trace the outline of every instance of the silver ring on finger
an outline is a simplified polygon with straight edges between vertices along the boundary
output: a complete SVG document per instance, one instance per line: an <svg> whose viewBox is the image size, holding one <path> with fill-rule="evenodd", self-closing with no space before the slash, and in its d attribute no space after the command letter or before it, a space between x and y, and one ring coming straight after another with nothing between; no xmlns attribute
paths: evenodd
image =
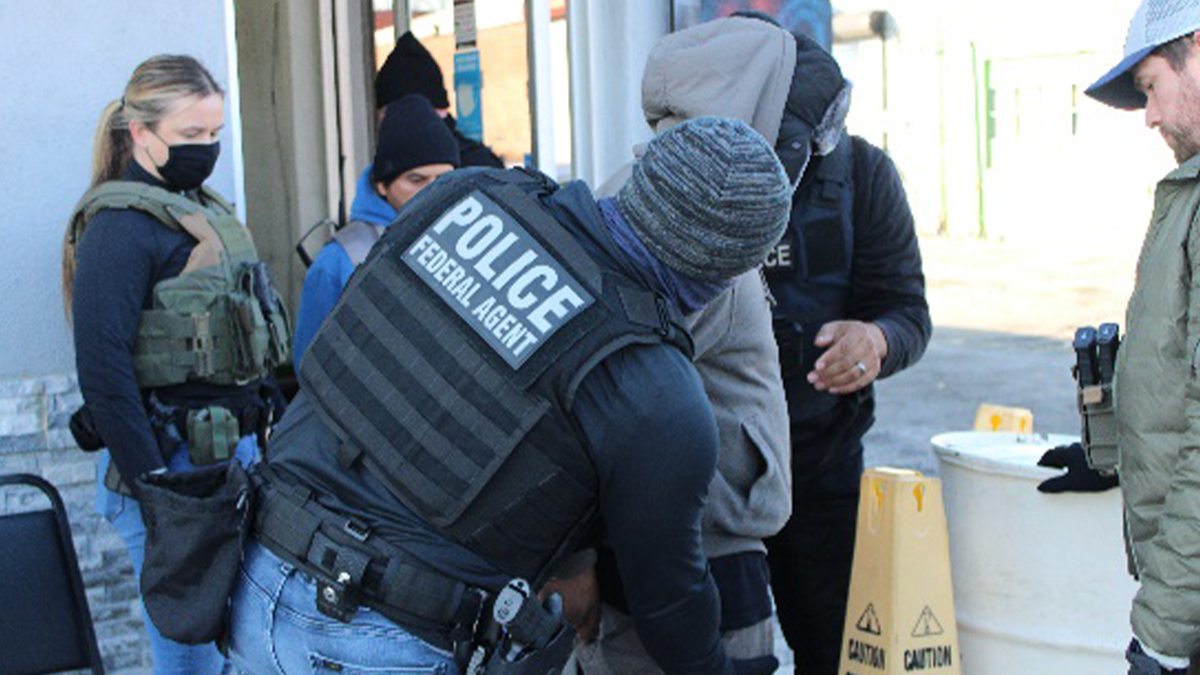
<svg viewBox="0 0 1200 675"><path fill-rule="evenodd" d="M854 367L860 371L860 373L865 374L867 373L868 369L865 363L861 361L859 361L854 364Z"/></svg>

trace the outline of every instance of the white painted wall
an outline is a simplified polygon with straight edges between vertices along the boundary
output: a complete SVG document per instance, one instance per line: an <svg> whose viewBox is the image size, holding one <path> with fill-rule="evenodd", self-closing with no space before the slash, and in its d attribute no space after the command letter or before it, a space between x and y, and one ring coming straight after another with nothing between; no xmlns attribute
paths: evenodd
<svg viewBox="0 0 1200 675"><path fill-rule="evenodd" d="M89 181L92 136L102 107L119 96L135 65L157 53L186 53L199 58L226 89L229 81L225 2L221 0L106 0L94 3L71 0L7 1L0 3L0 80L5 84L0 104L0 184L3 188L0 242L0 378L74 372L74 359L70 336L63 318L59 282L60 248L67 217ZM233 167L236 150L232 132L222 137L222 156L210 185L232 200L235 196ZM227 106L227 124L232 120Z"/></svg>
<svg viewBox="0 0 1200 675"><path fill-rule="evenodd" d="M572 68L573 163L576 177L586 180L593 187L599 187L618 169L633 159L632 146L648 140L653 135L643 116L641 105L641 80L647 57L655 42L669 31L669 4L664 0L649 2L645 0L573 0L570 5L570 45Z"/></svg>
<svg viewBox="0 0 1200 675"><path fill-rule="evenodd" d="M1069 98L1071 83L1082 89L1119 60L1126 29L1139 0L1115 0L1099 13L1093 0L1012 0L1003 4L949 0L833 0L834 10L848 12L887 9L899 23L899 36L887 46L887 110L883 110L883 50L879 40L836 46L833 53L856 88L848 125L851 131L881 145L886 131L888 150L901 170L919 231L932 234L942 225L950 235L969 237L978 234L981 184L987 236L1046 246L1052 241L1073 246L1083 240L1136 247L1150 209L1153 183L1174 165L1157 133L1143 129L1141 113L1115 111L1080 95L1077 108L1079 132L1072 136L1069 123L1055 128L1053 135L1038 139L1027 124L1018 149L999 133L993 145L994 166L980 169L976 132L976 77L981 87L985 63L992 62L992 87L1023 88L1025 117L1049 125L1071 110L1061 102ZM1028 110L1040 100L1053 101L1053 117ZM1006 103L1000 90L997 106Z"/></svg>

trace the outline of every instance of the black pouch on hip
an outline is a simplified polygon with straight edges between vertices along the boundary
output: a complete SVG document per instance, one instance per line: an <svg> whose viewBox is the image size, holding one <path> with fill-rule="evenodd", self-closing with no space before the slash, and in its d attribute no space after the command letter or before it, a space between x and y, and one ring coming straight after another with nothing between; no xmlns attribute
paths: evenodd
<svg viewBox="0 0 1200 675"><path fill-rule="evenodd" d="M69 419L69 430L79 448L84 451L91 452L103 448L105 444L95 424L90 408L85 405L75 411Z"/></svg>
<svg viewBox="0 0 1200 675"><path fill-rule="evenodd" d="M228 603L241 563L243 542L252 515L251 484L245 471L237 461L225 465L205 467L192 472L145 474L137 479L137 492L146 529L145 562L140 582L145 607L156 628L167 638L186 644L201 644L216 641L224 632Z"/></svg>

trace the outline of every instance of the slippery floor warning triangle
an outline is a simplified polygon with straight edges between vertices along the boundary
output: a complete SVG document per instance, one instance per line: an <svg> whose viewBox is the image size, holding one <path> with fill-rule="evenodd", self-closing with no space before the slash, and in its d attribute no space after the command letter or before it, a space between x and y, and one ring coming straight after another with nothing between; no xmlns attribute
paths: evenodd
<svg viewBox="0 0 1200 675"><path fill-rule="evenodd" d="M912 637L927 637L940 635L944 634L944 630L931 609L927 604L922 611L912 632Z"/></svg>
<svg viewBox="0 0 1200 675"><path fill-rule="evenodd" d="M856 626L860 631L877 636L882 634L882 628L881 623L876 613L873 603L869 603L866 609L857 621Z"/></svg>

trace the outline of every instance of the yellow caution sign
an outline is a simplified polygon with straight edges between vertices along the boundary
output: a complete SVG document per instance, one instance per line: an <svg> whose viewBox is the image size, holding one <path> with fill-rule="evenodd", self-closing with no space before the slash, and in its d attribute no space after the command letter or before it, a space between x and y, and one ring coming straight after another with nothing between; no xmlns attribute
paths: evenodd
<svg viewBox="0 0 1200 675"><path fill-rule="evenodd" d="M851 587L845 621L840 675L913 675L961 675L945 514L940 481L911 470L882 468L866 470L862 479Z"/></svg>
<svg viewBox="0 0 1200 675"><path fill-rule="evenodd" d="M1014 407L1008 407L985 403L980 405L976 413L974 430L979 431L1029 433L1033 433L1033 414L1029 409Z"/></svg>

